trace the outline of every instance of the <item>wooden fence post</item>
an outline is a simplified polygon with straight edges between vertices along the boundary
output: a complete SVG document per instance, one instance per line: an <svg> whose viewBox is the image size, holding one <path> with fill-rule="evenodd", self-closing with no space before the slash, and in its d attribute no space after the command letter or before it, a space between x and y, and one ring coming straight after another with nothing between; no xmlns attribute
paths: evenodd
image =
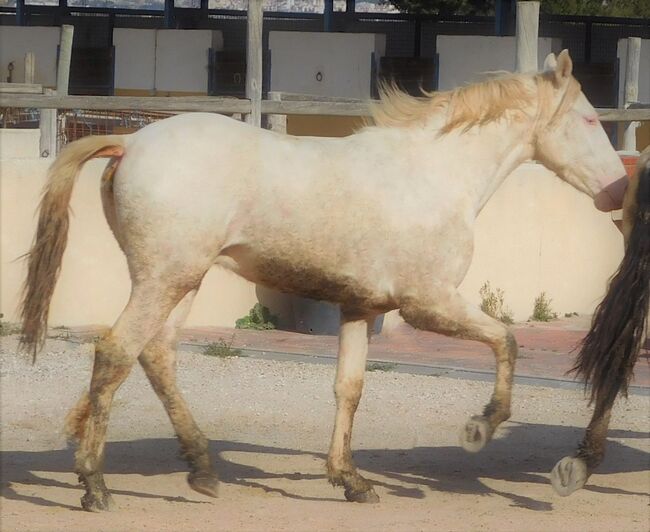
<svg viewBox="0 0 650 532"><path fill-rule="evenodd" d="M536 72L538 69L538 38L539 16L539 1L518 1L516 5L516 72Z"/></svg>
<svg viewBox="0 0 650 532"><path fill-rule="evenodd" d="M44 94L49 95L56 94L60 96L68 95L71 55L74 31L74 26L70 25L63 25L61 31L59 49L59 55L57 65L57 80L56 91L49 89L44 90ZM42 158L55 157L58 149L58 134L57 111L56 107L48 109L41 109L40 116L40 154Z"/></svg>
<svg viewBox="0 0 650 532"><path fill-rule="evenodd" d="M246 96L251 102L251 112L247 117L247 122L260 128L261 124L262 75L263 75L262 63L263 9L262 0L249 0L248 5L247 28L247 57L246 80Z"/></svg>
<svg viewBox="0 0 650 532"><path fill-rule="evenodd" d="M32 51L25 54L24 66L25 70L25 78L24 82L27 84L35 84L35 55Z"/></svg>
<svg viewBox="0 0 650 532"><path fill-rule="evenodd" d="M71 56L74 31L74 26L70 25L63 25L61 31L57 69L57 82L56 89L58 95L67 95L69 90L69 83Z"/></svg>
<svg viewBox="0 0 650 532"><path fill-rule="evenodd" d="M627 48L625 74L623 108L627 109L631 103L638 103L638 92L639 74L641 43L641 38L635 37L629 37L627 40ZM636 129L640 123L632 121L630 122L621 123L618 129L620 135L619 146L625 151L636 151Z"/></svg>
<svg viewBox="0 0 650 532"><path fill-rule="evenodd" d="M279 133L286 134L287 128L287 116L284 114L268 114L267 119L268 129ZM274 101L282 101L282 94L279 92L268 92L269 100Z"/></svg>
<svg viewBox="0 0 650 532"><path fill-rule="evenodd" d="M55 157L57 150L57 108L52 109L41 109L39 122L40 132L39 153L42 158ZM55 91L51 89L44 89L44 95L51 95L55 93Z"/></svg>

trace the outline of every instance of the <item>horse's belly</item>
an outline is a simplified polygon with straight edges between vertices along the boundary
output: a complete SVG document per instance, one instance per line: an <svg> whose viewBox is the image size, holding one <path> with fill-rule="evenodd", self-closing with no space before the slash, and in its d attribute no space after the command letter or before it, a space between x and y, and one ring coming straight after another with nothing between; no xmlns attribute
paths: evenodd
<svg viewBox="0 0 650 532"><path fill-rule="evenodd" d="M358 309L384 311L397 307L389 286L381 286L382 281L368 272L363 276L359 271L360 264L353 267L342 262L338 263L325 256L305 257L296 252L278 253L272 251L256 252L247 246L237 245L225 249L215 263L231 270L252 282L282 291L296 294L314 299L338 303L349 309Z"/></svg>

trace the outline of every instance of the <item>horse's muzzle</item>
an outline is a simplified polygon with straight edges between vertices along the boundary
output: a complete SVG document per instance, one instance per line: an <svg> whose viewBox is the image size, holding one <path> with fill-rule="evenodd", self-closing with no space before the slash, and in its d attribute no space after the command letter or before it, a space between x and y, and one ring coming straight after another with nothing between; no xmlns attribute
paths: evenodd
<svg viewBox="0 0 650 532"><path fill-rule="evenodd" d="M625 176L611 183L599 192L594 198L594 204L597 209L601 211L606 212L622 208L623 200L628 184L629 178Z"/></svg>

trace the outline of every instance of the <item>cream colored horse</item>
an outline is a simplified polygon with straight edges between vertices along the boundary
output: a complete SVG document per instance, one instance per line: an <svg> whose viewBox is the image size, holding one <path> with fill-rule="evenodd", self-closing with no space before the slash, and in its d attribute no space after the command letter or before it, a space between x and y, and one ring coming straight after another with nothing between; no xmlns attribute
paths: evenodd
<svg viewBox="0 0 650 532"><path fill-rule="evenodd" d="M398 308L406 321L417 328L484 342L494 350L498 366L494 394L482 414L472 417L461 431L462 446L476 452L488 442L497 426L510 416L511 390L517 345L509 329L468 303L456 292L471 262L474 219L500 184L521 163L535 157L576 188L593 197L603 211L620 201L616 183L626 172L572 73L572 62L567 52L547 58L545 73L508 76L418 100L390 90L374 110L375 125L342 139L297 138L257 129L222 116L201 113L180 115L148 126L129 136L88 137L68 146L53 164L42 202L36 242L30 256L23 312L23 343L36 352L45 335L48 309L66 241L69 197L82 163L94 157L113 156L103 178L102 195L106 217L126 257L132 280L131 299L108 335L98 342L90 389L67 419L70 433L79 440L75 466L86 491L81 503L86 510L106 510L112 503L101 472L109 411L114 393L139 359L170 417L191 470L188 480L194 490L216 496L217 481L208 452L208 443L196 424L174 381L176 337L206 272L216 264L263 285L341 304L342 320L335 386L336 419L326 467L330 483L344 486L347 500L372 503L378 499L370 483L357 472L350 451L353 418L361 396L368 345L368 326L378 313Z"/></svg>

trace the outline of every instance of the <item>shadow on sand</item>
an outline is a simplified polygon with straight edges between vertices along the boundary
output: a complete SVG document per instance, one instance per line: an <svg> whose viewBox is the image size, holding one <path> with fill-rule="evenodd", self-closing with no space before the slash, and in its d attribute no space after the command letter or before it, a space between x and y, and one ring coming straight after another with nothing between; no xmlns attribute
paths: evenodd
<svg viewBox="0 0 650 532"><path fill-rule="evenodd" d="M548 511L552 509L551 503L522 495L523 489L514 487L511 492L500 491L488 486L481 480L506 480L513 483L549 483L545 477L559 458L571 454L584 432L583 428L549 425L509 423L507 429L507 435L490 443L488 447L478 454L468 454L459 447L419 447L404 449L363 449L355 452L354 457L360 470L370 472L374 483L386 489L392 497L424 498L427 490L474 495L499 495L511 500L512 505L536 511ZM298 481L320 479L326 484L325 474L296 474L293 465L288 473L271 473L259 468L223 458L220 453L231 451L272 455L326 457L320 453L237 442L211 441L211 451L216 460L217 471L223 483L260 488L290 498L310 500L343 500L342 492L337 499L301 496L299 481L292 492L274 487L267 481L280 478ZM41 477L38 472L68 472L72 471L73 449L50 451L0 451L2 470L2 497L25 501L35 505L78 509L35 496L18 493L14 487L18 485L35 485L79 489L78 485ZM121 474L159 475L186 471L185 464L177 458L178 446L176 440L168 438L106 443L106 474ZM610 439L605 460L597 472L602 475L650 470L650 454ZM203 500L161 496L148 493L112 490L117 494L202 505ZM584 489L605 493L650 496L647 492L631 491L587 485ZM612 430L609 438L638 439L650 437L644 432Z"/></svg>

